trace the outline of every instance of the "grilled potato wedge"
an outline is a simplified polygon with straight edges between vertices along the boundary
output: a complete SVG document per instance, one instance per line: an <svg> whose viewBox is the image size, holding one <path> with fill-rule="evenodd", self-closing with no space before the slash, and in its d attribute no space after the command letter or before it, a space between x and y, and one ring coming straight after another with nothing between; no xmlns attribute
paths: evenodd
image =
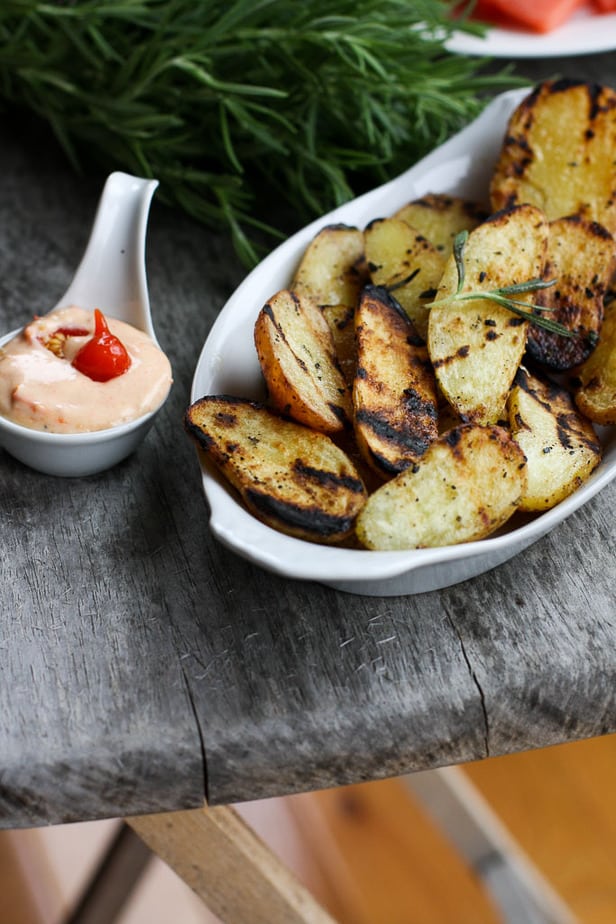
<svg viewBox="0 0 616 924"><path fill-rule="evenodd" d="M550 223L547 255L543 278L558 280L551 288L535 291L533 298L533 304L551 307L550 312L542 312L543 316L558 322L574 334L570 337L562 336L535 325L529 327L527 349L533 360L550 369L564 371L582 363L590 354L596 345L603 318L604 297L611 279L616 253L616 243L609 231L596 222L589 222L576 215L555 220Z"/></svg>
<svg viewBox="0 0 616 924"><path fill-rule="evenodd" d="M510 119L501 153L492 178L490 192L492 207L496 210L523 203L531 203L542 209L550 220L574 214L602 224L612 233L616 233L616 163L613 153L616 148L616 92L608 87L568 80L544 81L520 104Z"/></svg>
<svg viewBox="0 0 616 924"><path fill-rule="evenodd" d="M383 287L367 286L362 293L356 313L357 369L353 390L354 424L358 446L366 461L381 475L389 477L401 471L420 458L437 436L437 403L436 384L426 347L419 344L412 324L402 309Z"/></svg>
<svg viewBox="0 0 616 924"><path fill-rule="evenodd" d="M350 425L352 415L351 396L338 365L332 335L327 322L315 302L290 290L281 290L272 297L261 310L256 322L254 334L257 353L272 405L281 412L308 426L326 433L335 433Z"/></svg>
<svg viewBox="0 0 616 924"><path fill-rule="evenodd" d="M471 231L488 217L488 213L477 203L444 194L427 194L407 204L397 211L393 217L404 221L430 242L436 249L447 257L451 254L455 237L462 230Z"/></svg>
<svg viewBox="0 0 616 924"><path fill-rule="evenodd" d="M505 522L517 508L526 484L526 464L523 452L504 428L466 424L449 431L434 442L419 462L379 488L368 500L357 518L356 531L360 542L369 549L392 550L441 546L480 539L488 535Z"/></svg>
<svg viewBox="0 0 616 924"><path fill-rule="evenodd" d="M352 533L355 519L366 498L365 488L350 460L327 436L280 417L263 405L244 399L224 396L205 396L190 406L185 415L185 428L206 455L239 493L249 511L269 526L296 537L322 543L338 542Z"/></svg>
<svg viewBox="0 0 616 924"><path fill-rule="evenodd" d="M379 286L384 286L393 291L396 298L414 324L417 332L426 341L429 310L424 306L433 299L445 265L445 258L427 239L401 219L377 219L369 224L364 233L365 241L365 253L372 282Z"/></svg>
<svg viewBox="0 0 616 924"><path fill-rule="evenodd" d="M585 481L601 459L602 449L590 422L577 412L569 392L557 385L540 380L522 367L518 370L508 401L508 410L512 435L527 457L527 486L520 503L520 509L526 511L539 511L549 509L569 495Z"/></svg>
<svg viewBox="0 0 616 924"><path fill-rule="evenodd" d="M356 370L356 351L354 318L355 308L341 304L337 305L325 305L320 308L331 331L336 357L346 384L351 390Z"/></svg>
<svg viewBox="0 0 616 924"><path fill-rule="evenodd" d="M358 229L344 225L332 225L324 228L316 235L306 250L291 284L291 289L301 295L310 297L320 305L355 305L361 288L368 278L364 257L364 245L363 232Z"/></svg>
<svg viewBox="0 0 616 924"><path fill-rule="evenodd" d="M584 415L597 423L604 425L616 425L616 300L607 306L597 346L594 351L581 367L576 370L576 383L575 402Z"/></svg>
<svg viewBox="0 0 616 924"><path fill-rule="evenodd" d="M429 320L428 348L440 388L457 413L464 419L483 424L496 423L503 413L510 386L525 350L528 322L496 303L477 299L457 302L449 299L455 295L459 281L454 256L448 261ZM541 211L529 204L495 214L470 233L464 253L465 277L462 292L488 290L525 281L541 276L547 243L547 224ZM518 297L527 301L533 294Z"/></svg>

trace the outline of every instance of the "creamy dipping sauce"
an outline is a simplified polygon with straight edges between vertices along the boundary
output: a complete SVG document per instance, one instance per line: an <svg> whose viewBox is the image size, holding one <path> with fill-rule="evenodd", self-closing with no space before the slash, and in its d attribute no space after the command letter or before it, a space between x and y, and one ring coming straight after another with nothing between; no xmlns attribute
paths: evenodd
<svg viewBox="0 0 616 924"><path fill-rule="evenodd" d="M107 429L136 419L158 407L166 396L172 383L171 366L166 356L147 334L123 322L107 317L109 329L123 344L130 357L130 366L124 373L106 381L95 381L77 370L71 363L84 344L91 339L94 328L94 313L71 305L35 319L16 337L0 349L0 414L14 422L32 429L61 433L87 432ZM53 337L60 330L69 332Z"/></svg>

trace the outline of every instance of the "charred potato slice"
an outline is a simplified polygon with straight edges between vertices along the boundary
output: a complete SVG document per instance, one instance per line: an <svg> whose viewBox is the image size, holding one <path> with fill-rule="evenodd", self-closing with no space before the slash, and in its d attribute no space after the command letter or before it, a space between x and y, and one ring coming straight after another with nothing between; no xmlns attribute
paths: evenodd
<svg viewBox="0 0 616 924"><path fill-rule="evenodd" d="M527 457L527 486L520 503L520 509L526 511L539 511L549 509L573 492L585 481L601 459L602 450L591 423L577 412L569 392L555 384L542 381L522 367L518 371L508 402L508 410L512 435Z"/></svg>
<svg viewBox="0 0 616 924"><path fill-rule="evenodd" d="M557 280L551 288L535 291L533 298L533 304L550 307L550 312L542 312L543 316L559 323L572 332L573 336L567 337L553 333L535 325L529 327L527 349L533 359L545 367L560 371L568 370L584 361L596 346L603 318L603 300L611 278L616 250L616 243L609 231L596 222L588 222L577 216L570 216L550 222L547 254L543 278Z"/></svg>
<svg viewBox="0 0 616 924"><path fill-rule="evenodd" d="M604 425L616 425L616 300L607 307L597 347L591 355L580 368L576 370L576 385L575 402L582 413L595 422Z"/></svg>
<svg viewBox="0 0 616 924"><path fill-rule="evenodd" d="M340 304L354 306L362 286L367 280L367 272L365 266L363 232L358 229L344 225L332 225L324 228L316 235L306 250L291 285L291 289L304 296L310 297L320 305L336 305Z"/></svg>
<svg viewBox="0 0 616 924"><path fill-rule="evenodd" d="M352 414L350 395L337 362L334 345L330 329L321 311L313 301L289 290L282 290L273 296L260 312L255 325L255 345L271 402L276 409L302 423L326 433L337 433L350 423Z"/></svg>
<svg viewBox="0 0 616 924"><path fill-rule="evenodd" d="M517 508L526 483L526 465L523 451L502 427L484 427L467 424L449 431L434 442L419 462L379 488L368 500L357 518L356 529L359 540L369 549L392 550L441 546L480 539L488 535L505 522Z"/></svg>
<svg viewBox="0 0 616 924"><path fill-rule="evenodd" d="M464 230L471 231L488 217L488 213L477 203L444 194L427 194L422 197L409 203L396 212L393 217L405 221L422 235L440 252L447 256L452 252L454 239L459 232Z"/></svg>
<svg viewBox="0 0 616 924"><path fill-rule="evenodd" d="M395 300L381 287L367 286L362 293L356 314L357 359L358 365L353 390L354 424L358 446L367 462L382 475L390 477L419 459L437 436L437 405L436 384L425 346L419 344L412 324Z"/></svg>
<svg viewBox="0 0 616 924"><path fill-rule="evenodd" d="M323 543L339 542L352 532L355 519L366 498L365 488L350 460L327 436L280 417L263 405L231 396L206 396L193 404L185 414L185 428L201 449L240 494L249 511L269 526L296 537Z"/></svg>
<svg viewBox="0 0 616 924"><path fill-rule="evenodd" d="M616 92L608 87L566 80L540 83L514 112L509 122L502 150L493 175L490 191L492 206L496 210L522 203L531 203L542 209L550 220L573 214L601 223L612 233L616 233L616 161L613 154L616 149Z"/></svg>
<svg viewBox="0 0 616 924"><path fill-rule="evenodd" d="M401 219L378 219L370 223L365 232L365 252L372 283L392 289L396 299L412 321L419 335L425 340L427 336L428 314L426 303L433 298L445 265L445 257L424 237Z"/></svg>
<svg viewBox="0 0 616 924"><path fill-rule="evenodd" d="M496 303L483 300L451 301L457 289L458 275L453 255L449 260L438 291L436 304L430 310L428 348L440 388L456 412L464 419L483 424L496 423L503 413L509 390L525 349L528 322ZM541 211L526 204L494 215L469 234L464 254L465 276L462 292L488 290L529 280L541 276L547 242L547 224ZM532 294L518 297L526 301Z"/></svg>

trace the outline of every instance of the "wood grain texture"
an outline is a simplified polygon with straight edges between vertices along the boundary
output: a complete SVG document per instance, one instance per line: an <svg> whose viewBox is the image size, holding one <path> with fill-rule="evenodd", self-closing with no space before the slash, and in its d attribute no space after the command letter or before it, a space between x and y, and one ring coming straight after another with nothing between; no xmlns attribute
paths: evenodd
<svg viewBox="0 0 616 924"><path fill-rule="evenodd" d="M9 827L196 807L206 792L212 804L356 782L616 731L616 608L614 604L615 485L518 558L488 574L445 591L408 598L360 598L271 576L228 552L209 533L196 455L180 424L200 348L219 309L244 274L225 235L205 231L155 202L151 212L147 253L152 306L159 339L171 358L175 380L170 399L143 446L132 458L104 475L66 481L33 473L4 454L0 454L0 654L0 824ZM101 177L78 177L48 151L49 139L23 131L4 132L0 147L0 326L8 330L52 305L63 292L80 257L102 184ZM609 80L611 55L575 59L575 74Z"/></svg>
<svg viewBox="0 0 616 924"><path fill-rule="evenodd" d="M254 833L234 809L225 806L216 808L134 817L129 824L149 847L177 873L221 920L230 924L336 924L329 915Z"/></svg>

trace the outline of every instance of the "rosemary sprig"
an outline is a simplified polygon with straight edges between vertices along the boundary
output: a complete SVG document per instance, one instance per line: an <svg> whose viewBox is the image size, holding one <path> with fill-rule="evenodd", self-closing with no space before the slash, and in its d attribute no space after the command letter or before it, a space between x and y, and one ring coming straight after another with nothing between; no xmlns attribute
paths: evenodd
<svg viewBox="0 0 616 924"><path fill-rule="evenodd" d="M533 291L549 288L556 283L556 279L546 280L534 278L518 283L489 290L462 291L465 279L464 251L468 237L468 231L464 230L458 233L454 241L453 251L458 279L455 294L428 303L426 307L456 302L475 300L491 301L504 307L526 320L555 334L567 337L573 336L573 332L563 325L534 312L551 311L550 307L531 304L511 297Z"/></svg>
<svg viewBox="0 0 616 924"><path fill-rule="evenodd" d="M483 60L448 52L444 44L455 29L475 30L482 27L451 18L454 0L215 0L1 0L0 5L0 104L38 114L51 128L75 168L121 169L160 179L159 196L215 230L230 230L242 259L251 264L272 242L272 235L288 233L305 222L402 171L479 113L493 91L529 83L508 73L486 73Z"/></svg>

